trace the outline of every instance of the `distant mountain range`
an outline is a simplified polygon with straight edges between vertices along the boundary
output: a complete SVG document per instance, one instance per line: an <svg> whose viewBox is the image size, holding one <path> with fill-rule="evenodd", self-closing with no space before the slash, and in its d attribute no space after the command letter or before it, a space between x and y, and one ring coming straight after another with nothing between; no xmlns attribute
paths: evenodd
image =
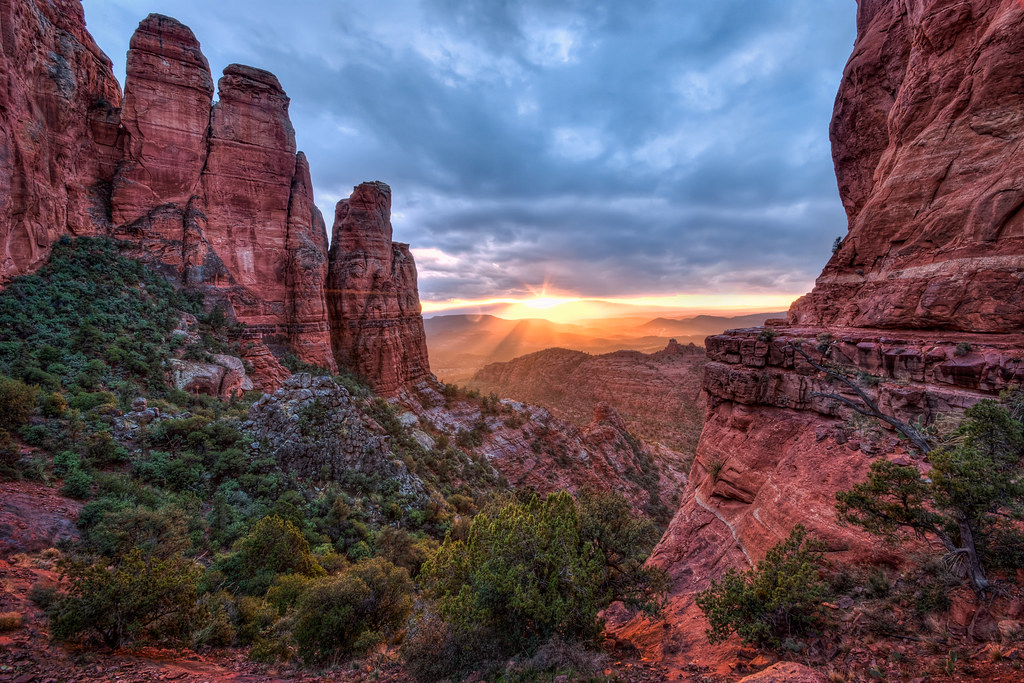
<svg viewBox="0 0 1024 683"><path fill-rule="evenodd" d="M663 349L672 337L683 345L691 343L702 346L706 337L732 328L760 326L766 319L785 316L785 312L768 312L733 317L702 315L678 319L631 317L586 320L573 323L557 323L541 318L510 320L491 315L443 315L424 319L431 369L445 382L464 383L486 364L505 361L541 350L555 347L594 354L602 354L620 350L632 350L650 353Z"/></svg>

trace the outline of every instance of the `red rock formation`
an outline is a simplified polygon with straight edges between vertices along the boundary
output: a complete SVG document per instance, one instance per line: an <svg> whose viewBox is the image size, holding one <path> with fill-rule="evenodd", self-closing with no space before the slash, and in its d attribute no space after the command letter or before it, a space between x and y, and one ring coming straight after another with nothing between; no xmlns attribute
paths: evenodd
<svg viewBox="0 0 1024 683"><path fill-rule="evenodd" d="M1008 332L1024 328L1024 277L1024 150L1019 143L1024 132L1024 78L1018 69L1024 54L1024 10L1019 0L913 0L905 2L860 1L858 15L858 38L837 98L831 136L840 193L850 221L850 231L818 279L813 292L796 302L789 315L792 323L895 328L938 328L982 332Z"/></svg>
<svg viewBox="0 0 1024 683"><path fill-rule="evenodd" d="M391 189L383 182L367 182L356 187L350 197L337 203L331 246L327 293L333 351L337 364L367 378L379 393L394 394L403 385L430 376L426 345L417 287L415 265L407 244L392 242L392 226L390 221Z"/></svg>
<svg viewBox="0 0 1024 683"><path fill-rule="evenodd" d="M247 325L247 360L257 368L253 378L264 388L277 387L288 372L269 354L268 347L292 350L301 360L336 371L335 355L387 393L429 374L413 262L407 246L390 242L390 191L380 184L385 206L382 220L376 224L354 196L351 217L336 229L343 243L359 253L335 249L341 296L334 310L341 329L332 341L325 288L328 273L327 238L324 221L314 202L308 162L297 150L288 111L289 100L275 76L260 69L235 64L224 69L215 106L210 68L192 31L172 18L152 13L141 22L130 43L124 108L109 62L85 30L81 3L73 0L49 2L0 0L0 79L7 95L0 113L0 284L14 274L31 271L44 260L50 243L64 234L110 234L138 245L137 254L188 286L201 288L233 318Z"/></svg>
<svg viewBox="0 0 1024 683"><path fill-rule="evenodd" d="M95 234L108 224L106 195L118 158L117 113L121 103L120 87L113 76L110 62L86 31L82 6L78 0L0 0L0 157L0 286L14 275L29 272L41 264L49 252L49 245L63 234Z"/></svg>
<svg viewBox="0 0 1024 683"><path fill-rule="evenodd" d="M909 422L932 423L1024 380L1024 289L1024 181L1019 144L1024 96L1019 66L1024 47L1024 11L1016 0L899 0L859 0L857 41L836 104L831 136L839 186L851 229L810 294L793 304L788 321L770 321L766 329L737 330L708 338L704 385L709 407L683 505L651 559L668 570L674 580L667 627L636 620L617 624L620 631L656 659L691 661L705 624L692 598L723 570L757 561L798 522L824 541L834 562L900 562L872 537L835 523L834 494L863 479L873 459L883 456L927 471L928 464L879 421L858 417L840 399L858 400L846 386L830 382L794 349L844 365L883 412Z"/></svg>
<svg viewBox="0 0 1024 683"><path fill-rule="evenodd" d="M131 40L127 60L127 73L121 121L126 137L124 157L118 169L112 194L112 221L117 226L131 225L149 249L156 248L156 240L176 246L175 253L167 255L172 261L179 260L184 214L193 198L200 194L199 181L207 156L207 141L214 88L209 66L192 31L172 18L151 13L139 25Z"/></svg>

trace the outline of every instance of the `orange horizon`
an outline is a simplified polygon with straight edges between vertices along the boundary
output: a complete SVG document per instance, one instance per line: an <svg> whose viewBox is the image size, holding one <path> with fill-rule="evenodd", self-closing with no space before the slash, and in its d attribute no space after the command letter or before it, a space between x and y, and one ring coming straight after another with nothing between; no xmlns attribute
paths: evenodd
<svg viewBox="0 0 1024 683"><path fill-rule="evenodd" d="M421 302L423 314L440 313L457 310L466 313L466 309L477 309L478 313L487 313L507 319L543 318L552 322L570 322L579 320L621 317L630 313L617 307L626 306L635 307L637 311L675 313L732 313L736 314L787 310L802 293L764 294L725 293L721 294L689 294L617 297L585 297L566 294L552 295L542 292L529 297L511 297L468 299L453 299Z"/></svg>

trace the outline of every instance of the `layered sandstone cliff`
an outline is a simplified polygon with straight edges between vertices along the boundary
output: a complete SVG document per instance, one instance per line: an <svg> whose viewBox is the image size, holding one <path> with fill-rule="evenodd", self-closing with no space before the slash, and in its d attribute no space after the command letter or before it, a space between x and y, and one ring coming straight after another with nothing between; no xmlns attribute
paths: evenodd
<svg viewBox="0 0 1024 683"><path fill-rule="evenodd" d="M357 186L350 197L337 202L326 288L334 353L339 364L371 380L378 391L392 395L404 384L430 376L426 344L418 294L415 265L408 245L392 241L391 208L391 189L383 182L368 182Z"/></svg>
<svg viewBox="0 0 1024 683"><path fill-rule="evenodd" d="M857 43L841 83L831 130L839 188L851 228L811 292L793 305L787 320L769 321L769 327L732 331L708 338L704 383L709 408L682 506L650 560L668 569L673 579L672 598L663 625L635 619L617 626L651 657L695 660L706 626L693 596L727 568L749 566L800 522L826 543L833 562L898 563L902 559L878 540L835 522L835 493L863 479L872 460L883 457L928 470L923 456L879 421L856 415L842 399L864 405L850 386L829 379L813 365L837 364L883 412L913 424L939 424L977 402L1024 381L1024 218L1024 180L1019 146L1024 98L1019 66L1024 47L1024 10L1017 0L859 0ZM730 656L706 651L699 656L724 664Z"/></svg>
<svg viewBox="0 0 1024 683"><path fill-rule="evenodd" d="M895 328L932 328L981 332L1011 332L1024 328L1024 307L1018 305L1024 293L1024 187L1024 80L1019 67L1024 56L1024 10L1018 0L913 0L906 2L863 0L858 4L858 40L843 77L830 130L840 193L849 218L850 231L821 274L813 291L795 304L789 315L792 323Z"/></svg>
<svg viewBox="0 0 1024 683"><path fill-rule="evenodd" d="M141 22L129 45L124 100L108 60L86 31L80 0L1 0L0 5L0 79L6 95L0 106L0 285L14 275L32 271L45 260L51 243L63 235L108 235L136 244L136 254L184 285L202 290L232 318L246 325L244 351L262 388L276 388L288 374L267 347L291 351L302 361L336 371L339 361L387 393L429 374L413 261L406 245L390 244L390 226L356 210L340 229L343 246L332 251L338 262L331 272L344 280L332 305L339 330L332 336L328 310L328 242L325 223L315 204L308 162L297 149L285 92L274 74L248 66L229 65L219 81L214 105L214 84L208 63L192 30L172 18L152 13ZM387 277L354 275L357 261L388 268Z"/></svg>

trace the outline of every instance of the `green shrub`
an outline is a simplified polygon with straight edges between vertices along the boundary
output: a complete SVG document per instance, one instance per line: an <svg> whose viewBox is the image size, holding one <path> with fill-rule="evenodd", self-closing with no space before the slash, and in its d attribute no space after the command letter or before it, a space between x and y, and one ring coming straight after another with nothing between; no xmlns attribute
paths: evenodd
<svg viewBox="0 0 1024 683"><path fill-rule="evenodd" d="M0 428L11 431L15 431L28 421L29 416L35 407L37 389L18 380L7 377L0 377Z"/></svg>
<svg viewBox="0 0 1024 683"><path fill-rule="evenodd" d="M817 631L826 624L822 604L829 594L821 575L823 550L820 544L808 539L806 530L798 524L785 541L772 547L756 568L742 572L731 570L698 595L696 601L711 625L706 635L713 642L721 642L734 632L747 644L780 648L785 639L797 639Z"/></svg>
<svg viewBox="0 0 1024 683"><path fill-rule="evenodd" d="M20 457L19 448L15 445L8 431L4 429L0 428L0 478L14 479L20 478L16 466Z"/></svg>
<svg viewBox="0 0 1024 683"><path fill-rule="evenodd" d="M45 417L54 418L61 418L67 408L67 402L62 394L54 392L46 395L41 406L41 412Z"/></svg>
<svg viewBox="0 0 1024 683"><path fill-rule="evenodd" d="M51 633L56 640L96 641L109 648L150 641L186 642L197 611L197 586L201 570L196 563L179 555L162 558L135 548L111 565L104 559L95 562L71 561L64 564L62 572L68 583L68 591L56 600L51 609Z"/></svg>
<svg viewBox="0 0 1024 683"><path fill-rule="evenodd" d="M1019 545L1024 536L1014 522L1024 519L1024 465L1020 462L1024 448L1024 426L1007 408L989 400L981 400L965 412L966 419L943 447L930 450L928 460L932 467L928 478L923 477L917 467L901 465L882 459L872 463L867 480L850 489L836 494L839 519L891 540L897 540L908 532L937 538L947 553L963 557L968 577L977 593L985 593L990 585L985 573L989 568L1002 566L1013 567L1019 560Z"/></svg>
<svg viewBox="0 0 1024 683"><path fill-rule="evenodd" d="M229 586L241 593L251 595L264 594L273 582L276 575L293 573L311 577L324 575L324 571L310 551L309 543L298 528L294 524L275 515L271 515L259 520L246 536L236 543L233 553L222 560L219 567L227 578Z"/></svg>
<svg viewBox="0 0 1024 683"><path fill-rule="evenodd" d="M457 640L471 640L470 635L494 639L494 650L529 652L555 636L568 640L590 640L600 632L599 611L617 599L656 613L667 584L662 571L642 569L643 561L658 534L637 520L619 497L608 499L593 495L577 503L568 493L560 492L541 499L535 496L506 503L498 510L479 513L472 521L465 541L449 535L434 557L424 565L421 576L436 604L439 616L448 622Z"/></svg>
<svg viewBox="0 0 1024 683"><path fill-rule="evenodd" d="M84 499L89 496L93 482L93 476L84 470L77 468L72 468L65 474L61 494L71 498Z"/></svg>
<svg viewBox="0 0 1024 683"><path fill-rule="evenodd" d="M376 645L390 641L404 624L411 610L413 585L406 570L395 566L379 557L360 561L337 576L314 579L298 603L294 635L300 656L308 662L331 662L343 657L365 653Z"/></svg>

